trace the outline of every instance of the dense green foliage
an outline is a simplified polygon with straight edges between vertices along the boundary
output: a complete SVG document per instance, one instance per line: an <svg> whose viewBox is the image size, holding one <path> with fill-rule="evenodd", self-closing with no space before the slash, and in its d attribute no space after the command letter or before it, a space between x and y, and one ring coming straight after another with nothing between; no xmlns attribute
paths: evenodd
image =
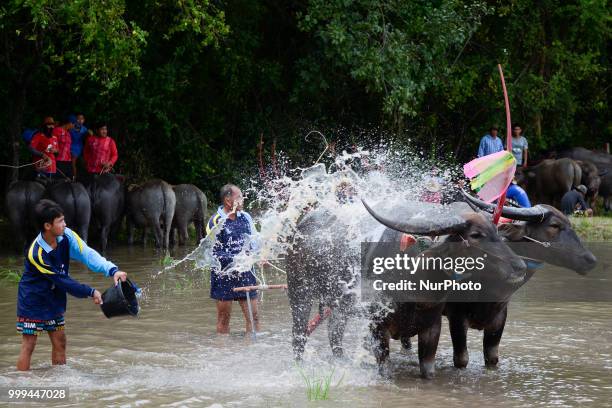
<svg viewBox="0 0 612 408"><path fill-rule="evenodd" d="M398 143L412 143L434 154L451 155L462 161L474 154L479 139L491 123L506 123L497 65L501 62L506 76L514 120L522 124L533 152L574 144L595 147L610 139L611 129L608 112L610 16L606 0L479 1L311 0L306 2L231 0L143 0L71 0L10 0L0 7L0 65L1 97L9 102L1 112L3 137L19 149L22 161L29 159L19 135L24 128L38 125L45 114L60 116L82 110L90 122L106 119L121 151L117 170L137 180L157 175L171 182L193 182L211 191L240 171L255 167L260 134L296 160L309 156L302 136L314 127L343 142L373 143L392 138ZM13 156L10 148L0 152L1 162L10 163ZM361 140L364 128L370 140Z"/></svg>

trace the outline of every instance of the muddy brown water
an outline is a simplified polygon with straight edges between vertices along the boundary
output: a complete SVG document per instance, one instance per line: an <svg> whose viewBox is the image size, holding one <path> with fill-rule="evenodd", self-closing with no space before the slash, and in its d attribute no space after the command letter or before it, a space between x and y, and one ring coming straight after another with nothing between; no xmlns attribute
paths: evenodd
<svg viewBox="0 0 612 408"><path fill-rule="evenodd" d="M444 407L485 405L508 406L612 406L612 302L601 299L585 301L591 291L612 294L612 282L609 265L612 261L612 251L604 250L597 253L601 265L585 277L558 268L548 267L539 271L512 303L500 350L501 357L498 369L485 369L481 350L482 332L469 332L470 363L465 370L454 369L448 327L445 321L436 361L436 377L430 381L420 380L416 351L400 351L399 342L392 343L390 378L380 377L371 354L362 346L368 322L358 317L350 321L345 338L346 359L338 362L331 358L325 326L320 327L309 340L304 365L298 369L292 358L290 313L286 295L281 291L265 292L261 305L262 331L255 341L244 335L244 321L236 304L232 318L232 335L220 337L215 335L215 306L209 295L208 274L193 270L189 262L158 275L161 255L153 249L134 246L113 248L108 255L145 291L140 317L106 319L90 299L69 299L66 321L68 344L68 364L60 367L50 365L50 345L47 336L40 337L32 362L34 368L26 374L14 371L21 340L15 330L16 285L0 287L0 387L69 387L70 398L56 406L164 406L168 407L233 406L260 406L393 407L397 406ZM308 402L303 374L312 379L332 375L328 401ZM110 280L86 270L75 262L71 271L75 278L102 290L110 285ZM582 292L575 300L559 299L557 293L560 287ZM266 272L268 283L283 282L283 275ZM7 256L1 256L0 265L8 262ZM186 249L174 254L180 258Z"/></svg>

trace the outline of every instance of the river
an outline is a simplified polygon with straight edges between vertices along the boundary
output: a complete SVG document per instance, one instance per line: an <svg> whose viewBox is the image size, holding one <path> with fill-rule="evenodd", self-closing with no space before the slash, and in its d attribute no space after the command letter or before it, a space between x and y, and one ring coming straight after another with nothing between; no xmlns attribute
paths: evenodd
<svg viewBox="0 0 612 408"><path fill-rule="evenodd" d="M68 345L68 362L66 366L50 366L50 342L42 335L33 356L31 373L19 373L14 369L20 346L20 339L15 330L16 285L0 287L0 386L60 386L69 388L70 398L57 406L187 406L265 406L388 407L417 405L422 407L495 405L500 406L610 406L612 399L612 304L608 301L565 301L546 297L560 287L575 287L585 291L612 287L608 265L612 263L612 250L598 252L600 266L585 277L558 268L546 267L538 272L511 304L508 320L500 348L500 363L497 369L485 369L481 349L482 333L469 331L470 364L463 370L454 369L448 327L445 320L436 361L437 370L434 380L420 380L416 351L400 351L399 342L392 342L390 378L380 378L373 358L363 345L368 322L356 318L350 321L345 338L346 360L333 361L327 340L326 324L317 329L308 341L304 365L299 369L293 361L291 346L291 320L286 294L282 291L269 291L264 294L260 308L262 331L254 341L244 334L244 322L238 306L234 306L230 336L215 336L215 305L209 297L208 274L194 270L189 262L157 275L162 268L159 253L149 247L114 247L108 256L145 289L139 317L106 319L90 299L70 298L66 318ZM309 377L333 376L328 401L308 402L303 374ZM70 272L76 279L102 290L110 285L110 280L87 271L75 262ZM267 283L283 283L283 274L267 271ZM189 250L182 249L174 256L179 258Z"/></svg>

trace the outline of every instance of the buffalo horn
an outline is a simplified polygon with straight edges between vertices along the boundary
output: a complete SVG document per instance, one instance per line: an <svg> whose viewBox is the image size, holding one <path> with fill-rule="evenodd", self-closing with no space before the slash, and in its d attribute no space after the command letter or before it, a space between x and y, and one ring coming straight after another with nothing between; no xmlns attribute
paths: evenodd
<svg viewBox="0 0 612 408"><path fill-rule="evenodd" d="M394 230L409 234L438 236L455 233L465 230L468 224L465 219L457 215L442 217L438 216L432 219L426 218L410 218L406 221L397 221L391 220L377 213L362 199L362 203L370 214L380 223Z"/></svg>
<svg viewBox="0 0 612 408"><path fill-rule="evenodd" d="M504 206L502 210L502 216L510 219L526 221L542 221L546 215L550 210L540 205L529 208L520 208ZM493 212L496 207L494 204L487 203L473 196L462 189L462 193L467 200L480 208L489 212Z"/></svg>

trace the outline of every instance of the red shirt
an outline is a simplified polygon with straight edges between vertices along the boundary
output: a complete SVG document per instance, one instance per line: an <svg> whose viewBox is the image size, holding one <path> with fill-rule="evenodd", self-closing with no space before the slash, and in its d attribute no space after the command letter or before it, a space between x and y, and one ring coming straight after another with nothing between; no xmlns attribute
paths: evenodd
<svg viewBox="0 0 612 408"><path fill-rule="evenodd" d="M59 151L55 160L64 162L67 161L71 161L71 155L70 151L71 145L71 137L70 132L62 127L56 127L53 131L53 135L57 138Z"/></svg>
<svg viewBox="0 0 612 408"><path fill-rule="evenodd" d="M104 163L110 163L114 165L118 158L117 148L114 140L110 137L91 136L87 138L84 149L84 158L87 172L92 173L100 173L104 167Z"/></svg>
<svg viewBox="0 0 612 408"><path fill-rule="evenodd" d="M43 153L48 156L51 160L51 164L46 167L42 167L40 164L35 166L38 172L56 173L56 158L55 153L51 152L58 149L58 142L56 136L47 137L42 133L38 131L33 137L29 145L34 149ZM33 162L37 162L44 158L39 156L33 156Z"/></svg>

